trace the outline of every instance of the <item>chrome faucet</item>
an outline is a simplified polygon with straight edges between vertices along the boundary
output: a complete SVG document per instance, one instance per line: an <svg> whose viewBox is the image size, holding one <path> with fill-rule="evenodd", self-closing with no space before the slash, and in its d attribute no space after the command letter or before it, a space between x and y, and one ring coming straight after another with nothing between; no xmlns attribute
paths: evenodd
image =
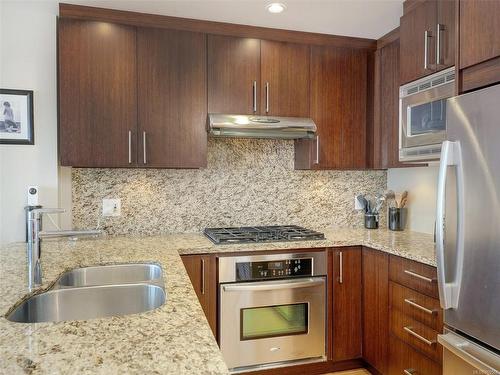
<svg viewBox="0 0 500 375"><path fill-rule="evenodd" d="M42 238L72 237L89 236L96 236L102 234L102 230L83 230L79 231L71 230L43 231L42 228L42 216L45 212L46 214L55 213L63 213L67 210L60 208L43 208L40 206L27 206L26 211L27 237L28 276L28 287L30 291L35 287L42 285L42 271L40 262Z"/></svg>

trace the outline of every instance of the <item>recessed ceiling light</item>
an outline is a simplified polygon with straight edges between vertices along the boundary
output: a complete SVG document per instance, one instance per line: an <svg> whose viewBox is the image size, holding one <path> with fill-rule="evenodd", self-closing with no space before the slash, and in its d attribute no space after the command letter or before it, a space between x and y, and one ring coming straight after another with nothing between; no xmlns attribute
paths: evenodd
<svg viewBox="0 0 500 375"><path fill-rule="evenodd" d="M276 14L280 13L284 11L286 7L283 3L271 3L265 7L271 13Z"/></svg>

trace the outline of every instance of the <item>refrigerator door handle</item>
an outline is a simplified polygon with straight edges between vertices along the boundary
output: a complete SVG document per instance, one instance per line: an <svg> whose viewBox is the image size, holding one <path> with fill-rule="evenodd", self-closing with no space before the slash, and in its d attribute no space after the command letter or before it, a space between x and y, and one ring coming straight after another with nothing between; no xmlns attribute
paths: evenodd
<svg viewBox="0 0 500 375"><path fill-rule="evenodd" d="M444 348L479 370L483 373L488 374L497 374L500 368L500 357L492 352L452 332L448 332L444 334L438 335L438 342L443 345Z"/></svg>
<svg viewBox="0 0 500 375"><path fill-rule="evenodd" d="M461 285L464 253L464 190L463 169L460 144L459 142L444 141L442 147L441 158L439 170L438 181L436 223L436 258L437 264L438 286L441 308L446 309L457 308ZM453 280L446 280L445 244L446 220L445 214L447 170L449 166L456 166L457 200L457 230L456 247L454 255L454 261L455 267Z"/></svg>

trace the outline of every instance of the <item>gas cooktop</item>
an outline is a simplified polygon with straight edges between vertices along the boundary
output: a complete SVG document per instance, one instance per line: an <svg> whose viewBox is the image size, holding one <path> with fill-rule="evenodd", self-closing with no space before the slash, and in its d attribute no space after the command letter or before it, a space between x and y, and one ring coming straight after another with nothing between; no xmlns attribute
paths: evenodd
<svg viewBox="0 0 500 375"><path fill-rule="evenodd" d="M203 233L213 242L217 244L244 243L270 242L287 241L324 240L325 238L324 234L298 226L291 225L289 226L265 226L243 227L213 228L206 228Z"/></svg>

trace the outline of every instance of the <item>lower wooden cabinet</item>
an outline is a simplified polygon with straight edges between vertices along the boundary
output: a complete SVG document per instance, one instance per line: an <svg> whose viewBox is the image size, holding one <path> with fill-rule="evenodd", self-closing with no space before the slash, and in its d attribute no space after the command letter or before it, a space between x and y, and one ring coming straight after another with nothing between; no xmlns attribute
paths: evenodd
<svg viewBox="0 0 500 375"><path fill-rule="evenodd" d="M441 367L436 363L432 361L395 337L391 336L389 343L389 356L388 375L414 374L431 375L441 375Z"/></svg>
<svg viewBox="0 0 500 375"><path fill-rule="evenodd" d="M387 374L387 365L389 328L388 324L389 320L389 291L388 287L389 279L389 255L383 252L364 247L362 251L363 314L363 359L378 371L383 374Z"/></svg>
<svg viewBox="0 0 500 375"><path fill-rule="evenodd" d="M361 273L361 247L348 247L332 249L333 269L331 281L333 285L333 310L332 317L333 321L332 346L332 356L333 361L339 361L360 358L362 354L361 345L362 338L361 315L361 296L362 292Z"/></svg>
<svg viewBox="0 0 500 375"><path fill-rule="evenodd" d="M217 289L216 266L216 260L215 256L207 255L185 255L181 257L192 284L214 335L216 338L217 330Z"/></svg>

